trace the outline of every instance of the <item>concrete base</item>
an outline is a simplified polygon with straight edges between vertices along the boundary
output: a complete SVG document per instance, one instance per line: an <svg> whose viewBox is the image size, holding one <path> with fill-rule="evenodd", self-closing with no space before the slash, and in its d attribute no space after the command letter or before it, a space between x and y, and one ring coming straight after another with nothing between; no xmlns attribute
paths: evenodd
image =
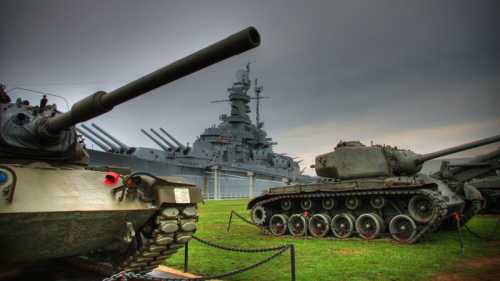
<svg viewBox="0 0 500 281"><path fill-rule="evenodd" d="M183 279L183 278L187 279L194 278L198 278L202 276L195 275L191 273L187 273L176 269L161 265L154 270L150 273L149 274L155 277L164 278L179 278ZM217 281L215 279L211 281Z"/></svg>

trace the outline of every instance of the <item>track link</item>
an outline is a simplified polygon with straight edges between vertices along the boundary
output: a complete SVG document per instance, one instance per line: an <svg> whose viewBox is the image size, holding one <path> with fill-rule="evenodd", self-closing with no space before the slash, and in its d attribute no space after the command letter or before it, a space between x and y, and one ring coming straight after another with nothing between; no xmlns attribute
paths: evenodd
<svg viewBox="0 0 500 281"><path fill-rule="evenodd" d="M153 270L180 249L191 239L196 230L197 214L196 204L190 204L181 206L173 204L163 206L156 214L152 220L153 228L146 233L142 231L136 233L141 237L138 239L143 245L133 252L121 262L114 266L109 263L98 262L89 258L80 258L72 259L71 263L83 269L105 275L110 275L121 271L130 272L144 272Z"/></svg>

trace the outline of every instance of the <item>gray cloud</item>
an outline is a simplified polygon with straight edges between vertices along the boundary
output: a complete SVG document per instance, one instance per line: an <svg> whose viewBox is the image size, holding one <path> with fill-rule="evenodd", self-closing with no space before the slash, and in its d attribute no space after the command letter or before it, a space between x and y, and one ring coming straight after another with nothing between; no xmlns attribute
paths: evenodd
<svg viewBox="0 0 500 281"><path fill-rule="evenodd" d="M276 149L291 155L307 154L308 161L322 149L333 146L338 140L356 137L367 140L379 137L387 143L391 140L381 136L392 136L397 146L411 131L422 132L428 147L457 144L452 139L468 140L499 133L500 103L500 3L495 1L232 1L2 1L2 16L0 20L0 80L11 86L23 86L63 94L71 103L98 90L110 90L207 45L249 25L255 25L262 34L263 44L260 48L207 69L118 107L112 112L95 120L128 144L154 146L137 131L142 127L166 127L181 140L191 142L207 126L218 121L218 114L229 112L227 104L208 104L212 100L226 98L225 89L233 83L234 72L248 61L253 62L253 74L264 83L265 95L273 97L263 104L263 116L270 135L280 142ZM444 128L471 127L475 124L490 124L479 131L470 129L455 131ZM415 140L413 149L425 150L424 141ZM444 133L431 138L429 133Z"/></svg>

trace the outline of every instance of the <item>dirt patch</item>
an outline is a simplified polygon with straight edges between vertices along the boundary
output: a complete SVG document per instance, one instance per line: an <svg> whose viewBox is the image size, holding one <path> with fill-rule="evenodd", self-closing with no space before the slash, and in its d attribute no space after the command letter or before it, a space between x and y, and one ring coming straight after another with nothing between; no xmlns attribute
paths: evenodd
<svg viewBox="0 0 500 281"><path fill-rule="evenodd" d="M434 281L495 281L500 280L500 256L495 256L491 257L483 257L469 260L465 261L462 265L458 267L452 272L443 273L439 274L432 279Z"/></svg>

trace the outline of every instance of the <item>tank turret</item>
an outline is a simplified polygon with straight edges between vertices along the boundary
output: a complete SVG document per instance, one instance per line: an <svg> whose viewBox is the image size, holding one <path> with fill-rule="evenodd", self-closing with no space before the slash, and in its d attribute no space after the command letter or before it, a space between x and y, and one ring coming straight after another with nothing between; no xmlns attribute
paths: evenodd
<svg viewBox="0 0 500 281"><path fill-rule="evenodd" d="M111 110L116 106L164 85L188 75L213 64L258 46L260 42L260 36L256 28L250 27L199 51L125 85L108 93L100 91L77 102L72 106L71 110L65 113L60 113L55 106L46 106L42 108L21 103L6 103L0 104L1 109L0 122L0 161L5 162L20 162L49 161L56 163L87 164L88 160L87 154L77 141L76 132L74 125L94 118Z"/></svg>
<svg viewBox="0 0 500 281"><path fill-rule="evenodd" d="M500 141L500 135L495 136L449 148L426 154L418 154L412 151L400 149L396 147L378 145L366 146L359 142L341 142L336 146L334 151L316 157L314 167L318 176L331 178L346 179L350 179L374 177L409 176L417 174L421 169L423 163L429 160Z"/></svg>

